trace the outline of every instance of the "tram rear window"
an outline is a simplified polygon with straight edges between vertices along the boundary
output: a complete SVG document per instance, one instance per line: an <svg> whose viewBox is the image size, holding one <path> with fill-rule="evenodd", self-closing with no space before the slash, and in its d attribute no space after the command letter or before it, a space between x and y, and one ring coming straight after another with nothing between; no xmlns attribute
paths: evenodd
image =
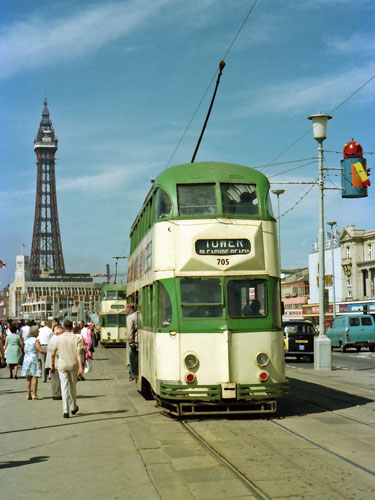
<svg viewBox="0 0 375 500"><path fill-rule="evenodd" d="M221 280L217 278L184 278L180 280L182 311L183 317L188 318L221 317L223 308L222 299Z"/></svg>
<svg viewBox="0 0 375 500"><path fill-rule="evenodd" d="M267 315L267 284L265 280L260 280L233 280L228 282L228 309L230 317L263 317Z"/></svg>
<svg viewBox="0 0 375 500"><path fill-rule="evenodd" d="M102 316L102 326L114 327L117 326L126 326L126 314L108 314Z"/></svg>
<svg viewBox="0 0 375 500"><path fill-rule="evenodd" d="M252 184L221 184L221 190L224 214L243 215L259 215L259 207L256 192L256 186Z"/></svg>
<svg viewBox="0 0 375 500"><path fill-rule="evenodd" d="M215 184L193 184L189 185L177 185L179 212L180 216L199 215L207 215L216 214L218 211L215 187Z"/></svg>

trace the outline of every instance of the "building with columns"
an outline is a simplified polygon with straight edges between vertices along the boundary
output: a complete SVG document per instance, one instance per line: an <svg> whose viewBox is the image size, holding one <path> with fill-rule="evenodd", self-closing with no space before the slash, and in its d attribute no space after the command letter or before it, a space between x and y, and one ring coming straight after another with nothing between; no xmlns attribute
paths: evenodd
<svg viewBox="0 0 375 500"><path fill-rule="evenodd" d="M356 229L354 225L345 226L340 236L341 252L341 259L343 282L343 299L346 301L354 301L375 299L375 230L368 230Z"/></svg>

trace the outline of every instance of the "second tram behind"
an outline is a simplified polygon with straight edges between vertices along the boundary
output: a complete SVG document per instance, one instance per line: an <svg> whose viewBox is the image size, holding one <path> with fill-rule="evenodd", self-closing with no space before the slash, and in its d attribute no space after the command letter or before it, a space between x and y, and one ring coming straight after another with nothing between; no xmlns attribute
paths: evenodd
<svg viewBox="0 0 375 500"><path fill-rule="evenodd" d="M126 342L126 284L110 284L103 287L100 298L100 308L99 321L101 336L101 342L105 347L117 345L125 346Z"/></svg>
<svg viewBox="0 0 375 500"><path fill-rule="evenodd" d="M281 322L280 276L276 221L273 215L269 194L269 181L263 174L249 167L223 163L204 162L174 166L167 169L156 179L131 230L131 249L128 269L127 294L138 306L139 382L142 392L151 392L161 406L178 415L214 413L270 413L276 411L276 399L286 395L288 385L285 376L283 334Z"/></svg>

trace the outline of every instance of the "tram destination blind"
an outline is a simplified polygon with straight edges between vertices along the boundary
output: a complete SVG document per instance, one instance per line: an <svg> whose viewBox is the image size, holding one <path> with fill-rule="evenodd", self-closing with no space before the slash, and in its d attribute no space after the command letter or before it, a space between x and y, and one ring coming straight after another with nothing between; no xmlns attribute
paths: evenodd
<svg viewBox="0 0 375 500"><path fill-rule="evenodd" d="M197 240L195 244L195 250L198 255L227 255L246 254L250 253L250 241L247 239L204 239L200 240Z"/></svg>

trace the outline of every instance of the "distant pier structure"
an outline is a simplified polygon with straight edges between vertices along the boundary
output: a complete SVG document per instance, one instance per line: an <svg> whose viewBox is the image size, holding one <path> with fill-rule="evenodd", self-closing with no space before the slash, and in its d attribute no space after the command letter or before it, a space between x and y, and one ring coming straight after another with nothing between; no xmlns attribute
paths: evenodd
<svg viewBox="0 0 375 500"><path fill-rule="evenodd" d="M34 144L34 150L37 157L37 178L35 212L34 224L30 260L30 279L36 279L46 276L57 275L61 276L65 274L65 268L62 248L57 205L55 170L55 156L58 146L58 141L55 134L47 105L47 99L45 99L42 117Z"/></svg>

